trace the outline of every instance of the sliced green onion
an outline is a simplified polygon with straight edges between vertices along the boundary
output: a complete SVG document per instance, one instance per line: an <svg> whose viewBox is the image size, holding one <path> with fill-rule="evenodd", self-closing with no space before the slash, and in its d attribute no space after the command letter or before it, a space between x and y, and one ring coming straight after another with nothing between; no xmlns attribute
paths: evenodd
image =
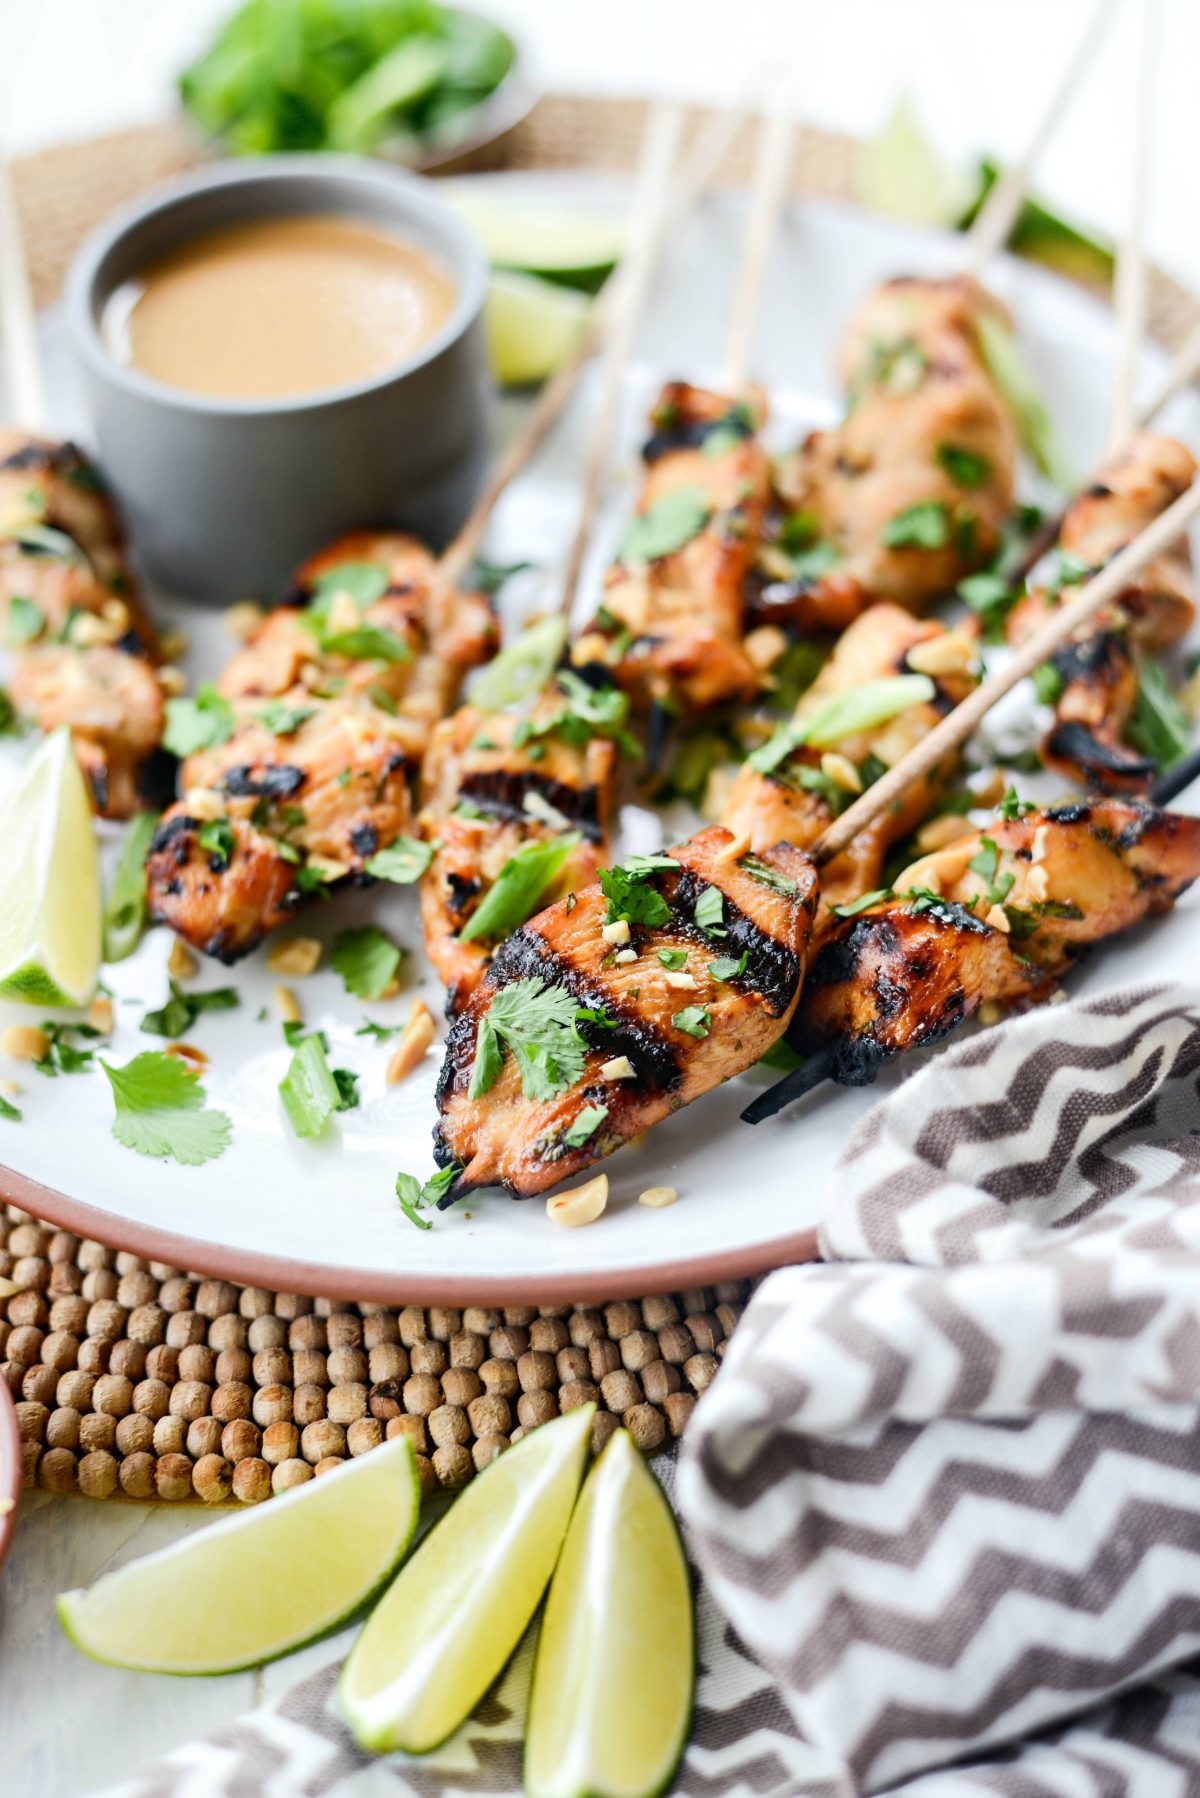
<svg viewBox="0 0 1200 1798"><path fill-rule="evenodd" d="M115 963L127 958L138 945L147 922L145 860L158 820L157 813L143 812L135 815L128 826L112 885L106 899L103 922L103 953L105 962Z"/></svg>
<svg viewBox="0 0 1200 1798"><path fill-rule="evenodd" d="M535 911L541 898L557 878L569 856L581 840L577 832L548 841L528 843L520 848L503 866L496 880L459 935L464 943L486 938L504 938L521 926Z"/></svg>
<svg viewBox="0 0 1200 1798"><path fill-rule="evenodd" d="M342 1096L331 1071L319 1035L310 1035L302 1040L296 1049L279 1089L288 1118L297 1136L308 1139L319 1136L329 1118L339 1106Z"/></svg>
<svg viewBox="0 0 1200 1798"><path fill-rule="evenodd" d="M470 702L486 710L495 710L535 697L547 683L562 654L566 641L567 625L563 617L553 616L537 623L527 629L510 645L503 649L483 671L474 684Z"/></svg>

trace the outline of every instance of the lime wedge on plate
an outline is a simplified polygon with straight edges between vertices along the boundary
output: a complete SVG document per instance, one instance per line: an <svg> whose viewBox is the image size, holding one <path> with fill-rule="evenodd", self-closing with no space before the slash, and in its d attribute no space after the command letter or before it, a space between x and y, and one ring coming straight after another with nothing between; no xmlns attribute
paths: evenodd
<svg viewBox="0 0 1200 1798"><path fill-rule="evenodd" d="M578 217L568 213L464 197L450 199L455 211L477 238L492 267L542 276L557 283L593 293L599 289L623 252L624 229L619 223Z"/></svg>
<svg viewBox="0 0 1200 1798"><path fill-rule="evenodd" d="M174 1674L219 1674L271 1660L330 1630L356 1611L389 1577L409 1546L420 1512L420 1486L410 1439L400 1436L327 1475L205 1529L99 1579L91 1588L66 1592L56 1601L59 1620L74 1644L96 1660L134 1669Z"/></svg>
<svg viewBox="0 0 1200 1798"><path fill-rule="evenodd" d="M339 1685L340 1706L361 1748L379 1753L398 1748L417 1755L437 1747L464 1721L503 1668L528 1625L549 1580L574 1506L589 1444L594 1407L589 1404L540 1427L488 1466L427 1536L370 1617L347 1659Z"/></svg>
<svg viewBox="0 0 1200 1798"><path fill-rule="evenodd" d="M694 1628L689 1573L674 1518L660 1487L625 1430L615 1432L584 1485L550 1589L537 1650L526 1739L525 1790L532 1798L651 1798L669 1784L686 1741L692 1713L695 1670Z"/></svg>
<svg viewBox="0 0 1200 1798"><path fill-rule="evenodd" d="M68 730L57 730L40 745L0 809L0 831L5 871L0 897L0 996L42 1006L87 1004L95 991L101 952L101 885L93 817L86 784L74 755Z"/></svg>
<svg viewBox="0 0 1200 1798"><path fill-rule="evenodd" d="M540 383L556 371L575 349L586 326L590 302L581 294L526 274L500 271L492 275L485 305L484 322L489 364L496 380L505 387Z"/></svg>

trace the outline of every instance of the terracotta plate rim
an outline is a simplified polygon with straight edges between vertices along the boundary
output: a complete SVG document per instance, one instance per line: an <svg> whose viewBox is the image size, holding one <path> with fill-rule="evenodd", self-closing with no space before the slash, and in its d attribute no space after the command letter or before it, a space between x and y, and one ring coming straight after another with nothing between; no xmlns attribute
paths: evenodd
<svg viewBox="0 0 1200 1798"><path fill-rule="evenodd" d="M559 1305L644 1297L650 1283L657 1294L761 1275L795 1263L817 1259L816 1229L810 1228L739 1249L692 1255L648 1268L644 1264L611 1270L598 1277L584 1270L515 1276L504 1274L482 1277L342 1267L240 1250L130 1220L65 1194L0 1164L0 1199L50 1224L121 1250L192 1273L277 1292L373 1303L466 1305L477 1303Z"/></svg>
<svg viewBox="0 0 1200 1798"><path fill-rule="evenodd" d="M13 1538L17 1522L21 1488L22 1468L21 1441L13 1399L6 1384L0 1380L0 1500L12 1500L11 1509L0 1511L0 1568L2 1568Z"/></svg>

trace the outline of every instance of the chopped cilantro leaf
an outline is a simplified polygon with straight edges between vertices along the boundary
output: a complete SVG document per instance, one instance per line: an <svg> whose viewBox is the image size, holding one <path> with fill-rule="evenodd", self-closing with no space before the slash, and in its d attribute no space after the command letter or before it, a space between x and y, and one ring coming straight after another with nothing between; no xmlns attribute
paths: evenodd
<svg viewBox="0 0 1200 1798"><path fill-rule="evenodd" d="M368 859L365 864L365 872L373 877L399 884L413 884L426 872L437 845L402 835L391 844Z"/></svg>
<svg viewBox="0 0 1200 1798"><path fill-rule="evenodd" d="M1033 670L1032 680L1038 703L1051 706L1055 704L1063 692L1065 684L1064 678L1053 662L1045 662Z"/></svg>
<svg viewBox="0 0 1200 1798"><path fill-rule="evenodd" d="M227 818L202 822L196 833L197 846L213 858L222 870L229 865L236 843L235 834Z"/></svg>
<svg viewBox="0 0 1200 1798"><path fill-rule="evenodd" d="M44 1020L41 1027L48 1040L47 1052L35 1065L37 1071L49 1077L56 1077L60 1074L69 1075L89 1071L94 1058L94 1050L79 1047L72 1039L94 1040L100 1034L92 1026Z"/></svg>
<svg viewBox="0 0 1200 1798"><path fill-rule="evenodd" d="M115 1110L112 1132L117 1141L138 1153L155 1158L172 1158L184 1166L198 1166L220 1155L228 1145L231 1133L230 1118L223 1112L205 1107L205 1089L178 1057L154 1050L143 1052L120 1068L99 1062L113 1090Z"/></svg>
<svg viewBox="0 0 1200 1798"><path fill-rule="evenodd" d="M714 886L707 886L697 900L694 911L695 923L702 929L714 936L723 936L728 934L724 927L724 896L720 889Z"/></svg>
<svg viewBox="0 0 1200 1798"><path fill-rule="evenodd" d="M357 997L369 1000L379 999L395 976L401 960L401 950L384 932L373 924L341 932L333 943L330 954L331 966L341 977L347 991Z"/></svg>
<svg viewBox="0 0 1200 1798"><path fill-rule="evenodd" d="M466 588L491 596L495 595L510 578L533 567L532 563L523 560L508 564L495 563L477 556L465 580Z"/></svg>
<svg viewBox="0 0 1200 1798"><path fill-rule="evenodd" d="M228 987L201 992L184 991L172 978L170 984L170 998L161 1008L145 1013L139 1026L143 1032L173 1039L180 1038L202 1012L210 1010L226 1010L235 1008L241 1003L236 989Z"/></svg>
<svg viewBox="0 0 1200 1798"><path fill-rule="evenodd" d="M11 595L8 601L6 632L7 642L14 647L20 647L33 641L43 633L46 623L45 614L38 604L26 597Z"/></svg>
<svg viewBox="0 0 1200 1798"><path fill-rule="evenodd" d="M634 516L627 529L620 548L620 559L627 564L649 562L680 550L703 529L712 510L701 486L679 487L664 494L647 510Z"/></svg>
<svg viewBox="0 0 1200 1798"><path fill-rule="evenodd" d="M788 897L795 897L799 890L796 882L771 865L752 855L747 855L740 859L738 865L760 883Z"/></svg>
<svg viewBox="0 0 1200 1798"><path fill-rule="evenodd" d="M404 1214L413 1225L422 1230L428 1231L433 1228L432 1220L421 1216L418 1209L422 1201L422 1188L416 1177L404 1172L399 1172L396 1179L396 1196Z"/></svg>
<svg viewBox="0 0 1200 1798"><path fill-rule="evenodd" d="M991 465L987 458L973 451L950 444L942 444L937 449L937 462L957 485L968 490L979 489L989 477Z"/></svg>
<svg viewBox="0 0 1200 1798"><path fill-rule="evenodd" d="M182 760L201 750L216 747L226 742L233 734L235 719L233 707L210 682L203 682L193 698L176 697L166 701L166 724L163 736L163 746Z"/></svg>
<svg viewBox="0 0 1200 1798"><path fill-rule="evenodd" d="M606 924L622 920L652 928L660 927L670 916L669 907L657 890L649 885L644 875L619 866L599 873L599 882L603 893L608 902Z"/></svg>
<svg viewBox="0 0 1200 1798"><path fill-rule="evenodd" d="M389 1026L381 1024L374 1020L364 1018L363 1022L355 1031L355 1036L366 1036L378 1041L386 1041L403 1029L404 1025L395 1025Z"/></svg>
<svg viewBox="0 0 1200 1798"><path fill-rule="evenodd" d="M1003 640L1005 620L1019 598L1019 590L997 574L984 572L968 576L958 583L957 594L980 620L985 641L994 644Z"/></svg>
<svg viewBox="0 0 1200 1798"><path fill-rule="evenodd" d="M360 1100L357 1088L359 1076L352 1071L342 1068L333 1068L331 1072L339 1095L336 1108L339 1112L351 1110L358 1107Z"/></svg>
<svg viewBox="0 0 1200 1798"><path fill-rule="evenodd" d="M950 540L950 517L945 503L940 501L924 501L904 509L888 521L883 530L882 539L885 546L893 548L911 547L933 550L944 548Z"/></svg>
<svg viewBox="0 0 1200 1798"><path fill-rule="evenodd" d="M582 1148L593 1136L609 1115L609 1108L603 1105L583 1107L563 1135L563 1141L569 1148Z"/></svg>
<svg viewBox="0 0 1200 1798"><path fill-rule="evenodd" d="M1129 742L1163 769L1171 768L1187 751L1190 744L1190 729L1179 702L1157 663L1147 660L1141 663L1138 672L1138 693L1135 707L1126 732Z"/></svg>
<svg viewBox="0 0 1200 1798"><path fill-rule="evenodd" d="M711 1021L711 1013L702 1006L689 1006L672 1015L672 1024L681 1031L697 1039L708 1038Z"/></svg>
<svg viewBox="0 0 1200 1798"><path fill-rule="evenodd" d="M546 985L539 977L528 978L499 989L481 1018L468 1096L473 1099L490 1089L500 1075L505 1048L512 1052L517 1062L524 1097L536 1100L551 1098L577 1080L583 1071L586 1050L576 1028L577 1002L564 988Z"/></svg>
<svg viewBox="0 0 1200 1798"><path fill-rule="evenodd" d="M309 610L324 619L333 600L340 594L347 594L362 610L375 603L388 591L390 583L389 571L382 564L363 560L348 560L328 569L317 578Z"/></svg>
<svg viewBox="0 0 1200 1798"><path fill-rule="evenodd" d="M6 1099L0 1097L0 1117L13 1121L21 1121L23 1113Z"/></svg>
<svg viewBox="0 0 1200 1798"><path fill-rule="evenodd" d="M748 962L748 951L744 950L739 958L721 957L709 964L709 973L716 981L727 982L740 978L745 972Z"/></svg>
<svg viewBox="0 0 1200 1798"><path fill-rule="evenodd" d="M885 887L864 893L856 899L841 905L829 904L828 909L833 915L843 919L857 916L879 903L894 898L893 889Z"/></svg>
<svg viewBox="0 0 1200 1798"><path fill-rule="evenodd" d="M321 632L320 645L324 652L348 657L358 660L373 660L388 664L403 663L412 659L412 651L406 640L393 631L367 622L349 630L332 634Z"/></svg>
<svg viewBox="0 0 1200 1798"><path fill-rule="evenodd" d="M659 949L657 958L666 969L677 971L685 967L688 958L686 950L677 950Z"/></svg>
<svg viewBox="0 0 1200 1798"><path fill-rule="evenodd" d="M1011 872L999 875L1000 852L994 839L986 836L981 838L980 850L966 863L969 869L979 875L985 886L987 899L991 906L1002 905L1015 883L1015 875Z"/></svg>
<svg viewBox="0 0 1200 1798"><path fill-rule="evenodd" d="M998 816L1005 821L1016 820L1037 809L1035 805L1021 800L1014 786L1009 785L1005 792L998 808Z"/></svg>
<svg viewBox="0 0 1200 1798"><path fill-rule="evenodd" d="M266 729L279 736L291 735L299 729L302 724L315 715L315 709L310 707L293 707L280 700L271 700L260 712L259 717Z"/></svg>

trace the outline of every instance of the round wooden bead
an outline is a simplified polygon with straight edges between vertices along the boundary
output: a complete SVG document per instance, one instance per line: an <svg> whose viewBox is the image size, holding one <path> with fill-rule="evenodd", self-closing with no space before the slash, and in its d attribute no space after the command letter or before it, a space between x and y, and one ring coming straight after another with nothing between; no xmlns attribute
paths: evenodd
<svg viewBox="0 0 1200 1798"><path fill-rule="evenodd" d="M119 1464L118 1478L122 1489L128 1497L143 1500L153 1497L156 1490L156 1459L150 1452L136 1452L125 1457Z"/></svg>
<svg viewBox="0 0 1200 1798"><path fill-rule="evenodd" d="M217 1453L203 1455L196 1463L192 1472L193 1487L199 1497L206 1503L215 1504L224 1502L231 1495L233 1478L233 1468L223 1456Z"/></svg>
<svg viewBox="0 0 1200 1798"><path fill-rule="evenodd" d="M180 1502L189 1498L192 1492L192 1463L189 1457L181 1453L171 1452L159 1456L156 1466L156 1486L158 1497L167 1502Z"/></svg>
<svg viewBox="0 0 1200 1798"><path fill-rule="evenodd" d="M288 1459L274 1468L271 1481L273 1492L277 1494L304 1483L311 1478L313 1470L305 1461L298 1459Z"/></svg>
<svg viewBox="0 0 1200 1798"><path fill-rule="evenodd" d="M118 1480L118 1463L111 1454L103 1450L96 1450L86 1454L80 1459L77 1469L77 1482L79 1491L89 1497L100 1499L111 1497L116 1488Z"/></svg>
<svg viewBox="0 0 1200 1798"><path fill-rule="evenodd" d="M238 1461L233 1469L231 1485L233 1497L243 1503L254 1504L262 1502L272 1494L272 1469L261 1459L250 1457Z"/></svg>
<svg viewBox="0 0 1200 1798"><path fill-rule="evenodd" d="M438 1483L450 1490L458 1489L469 1481L475 1473L475 1465L472 1455L464 1446L452 1444L436 1449L432 1457L433 1471Z"/></svg>

